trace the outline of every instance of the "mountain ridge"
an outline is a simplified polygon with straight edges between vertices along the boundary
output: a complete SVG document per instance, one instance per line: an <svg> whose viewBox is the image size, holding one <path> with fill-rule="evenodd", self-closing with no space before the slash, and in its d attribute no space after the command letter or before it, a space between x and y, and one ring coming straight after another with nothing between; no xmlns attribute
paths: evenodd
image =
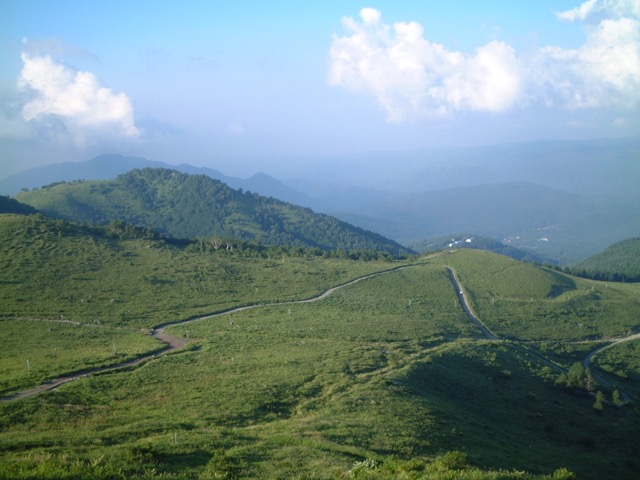
<svg viewBox="0 0 640 480"><path fill-rule="evenodd" d="M349 224L324 214L316 214L312 210L253 193L233 189L222 182L203 175L192 175L168 169L147 168L133 170L112 180L81 181L57 184L40 189L23 192L15 196L19 201L34 206L49 215L82 222L104 224L117 220L148 228L153 228L163 234L176 238L219 237L248 241L256 241L269 245L295 245L325 249L366 250L380 250L396 255L410 253L409 249L380 235Z"/></svg>
<svg viewBox="0 0 640 480"><path fill-rule="evenodd" d="M315 164L298 167L307 170L307 176L297 177L296 168L287 169L287 174L295 177L280 181L261 171L246 179L227 176L216 170L184 164L174 166L135 157L127 164L127 157L114 155L97 157L88 162L120 166L120 174L135 164L167 166L187 173L204 174L227 183L231 187L275 198L333 216L364 229L374 231L405 245L417 244L435 236L451 236L466 232L491 238L527 251L561 265L570 265L593 255L612 243L640 235L640 194L636 180L640 174L640 137L583 141L536 141L472 147L451 147L398 153L382 152L316 160ZM62 180L99 177L83 174L82 163L65 164L70 173L64 178L42 175L39 183L31 181L32 187ZM18 176L0 180L0 193L10 188L15 192L26 185Z"/></svg>
<svg viewBox="0 0 640 480"><path fill-rule="evenodd" d="M56 182L67 182L75 180L109 180L134 169L149 168L166 168L190 174L203 174L227 184L233 188L248 190L265 196L269 196L293 203L304 203L306 196L263 172L259 172L246 179L226 175L219 171L208 167L198 167L185 163L174 165L159 161L149 160L143 157L127 156L116 154L103 154L81 162L67 162L31 168L0 180L0 194L9 195L17 195L21 190L37 188Z"/></svg>

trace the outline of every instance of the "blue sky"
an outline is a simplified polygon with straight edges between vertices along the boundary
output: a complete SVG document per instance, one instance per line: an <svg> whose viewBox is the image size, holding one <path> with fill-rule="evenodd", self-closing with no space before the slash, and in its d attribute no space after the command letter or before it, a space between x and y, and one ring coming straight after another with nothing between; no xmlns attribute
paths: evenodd
<svg viewBox="0 0 640 480"><path fill-rule="evenodd" d="M640 0L538 1L534 2L490 1L319 2L259 1L220 2L4 0L0 14L0 178L39 164L84 160L101 153L110 152L144 156L152 160L208 166L232 175L247 176L260 170L282 176L306 162L363 152L413 150L441 145L475 145L539 139L577 139L637 135L640 131Z"/></svg>

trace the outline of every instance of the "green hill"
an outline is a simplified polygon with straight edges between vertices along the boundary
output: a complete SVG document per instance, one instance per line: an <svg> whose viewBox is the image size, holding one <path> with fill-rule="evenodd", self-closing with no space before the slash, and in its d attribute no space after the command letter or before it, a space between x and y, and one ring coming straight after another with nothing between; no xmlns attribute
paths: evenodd
<svg viewBox="0 0 640 480"><path fill-rule="evenodd" d="M203 175L189 175L170 170L150 169L134 170L114 180L63 182L19 194L15 197L22 202L33 206L48 215L83 222L106 224L116 220L153 229L168 236L178 238L211 238L255 241L268 245L289 245L315 247L327 250L343 249L349 251L379 250L398 255L408 253L408 249L375 233L369 232L326 215L315 214L311 210L252 193L232 189L223 183Z"/></svg>
<svg viewBox="0 0 640 480"><path fill-rule="evenodd" d="M602 252L587 259L571 267L571 271L578 275L596 279L614 281L619 281L640 282L640 238L631 238L614 244L607 248Z"/></svg>
<svg viewBox="0 0 640 480"><path fill-rule="evenodd" d="M280 248L275 256L257 248L213 249L200 242L175 242L161 238L154 232L117 223L101 227L82 226L40 215L0 215L0 396L4 397L55 378L156 353L145 362L83 376L52 391L18 400L0 402L0 477L15 479L93 478L98 479L278 478L547 479L579 479L634 478L639 473L637 435L638 413L634 405L614 406L612 386L594 380L595 390L568 388L557 382L561 374L611 338L639 330L640 284L607 284L579 278L484 251L451 249L410 261L357 261L319 256L314 249ZM633 341L593 357L599 372L635 400L640 396L640 352ZM191 342L181 349L158 356L163 345L149 333L155 327L183 320L192 322L167 326L166 332ZM446 267L454 270L475 314L499 339L488 339L464 311ZM596 389L608 398L602 411L593 408ZM335 286L343 286L320 300L306 302Z"/></svg>
<svg viewBox="0 0 640 480"><path fill-rule="evenodd" d="M540 263L545 263L545 258L528 251L519 249L491 238L465 233L460 234L434 237L417 243L410 246L414 250L421 253L432 252L454 248L458 249L465 248L485 250L507 256L522 261Z"/></svg>

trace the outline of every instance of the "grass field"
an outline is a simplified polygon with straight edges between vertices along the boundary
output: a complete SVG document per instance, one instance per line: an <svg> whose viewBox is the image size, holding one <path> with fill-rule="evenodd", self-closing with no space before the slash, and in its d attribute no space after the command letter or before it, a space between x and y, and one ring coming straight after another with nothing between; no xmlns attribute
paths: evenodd
<svg viewBox="0 0 640 480"><path fill-rule="evenodd" d="M70 323L66 321L23 319L5 319L0 322L1 329L2 349L0 353L0 397L44 382L51 379L53 375L61 375L126 361L147 352L164 347L162 343L143 332L121 327Z"/></svg>
<svg viewBox="0 0 640 480"><path fill-rule="evenodd" d="M399 265L386 262L359 262L311 257L250 258L193 252L181 247L139 240L115 240L54 233L39 240L50 247L44 250L2 242L2 301L0 340L7 347L0 356L0 379L6 392L85 366L98 365L158 348L148 331L155 325L248 304L281 302L170 327L167 332L190 339L191 345L136 367L92 375L38 396L0 404L0 478L455 478L572 478L565 467L581 479L634 478L639 473L637 437L640 420L635 404L594 411L592 394L556 385L558 373L529 354L512 346L514 342L540 352L566 368L581 360L607 335L621 335L638 328L638 286L589 282L479 251L461 251L420 259L415 265L354 283L314 303L293 303L360 276ZM601 353L594 361L623 383L627 392L638 395L638 344L631 341ZM480 319L506 340L490 341L467 319L445 266L454 267ZM68 273L58 266L66 251L88 252L68 256ZM15 223L3 232L19 237ZM48 288L46 297L33 293ZM33 274L42 278L31 284Z"/></svg>
<svg viewBox="0 0 640 480"><path fill-rule="evenodd" d="M640 315L640 288L638 284L626 284L586 280L568 276L553 270L542 268L534 268L530 265L486 252L472 252L461 250L451 257L450 263L456 267L460 279L469 292L474 308L494 333L507 338L568 341L596 339L626 334L638 328L638 319Z"/></svg>

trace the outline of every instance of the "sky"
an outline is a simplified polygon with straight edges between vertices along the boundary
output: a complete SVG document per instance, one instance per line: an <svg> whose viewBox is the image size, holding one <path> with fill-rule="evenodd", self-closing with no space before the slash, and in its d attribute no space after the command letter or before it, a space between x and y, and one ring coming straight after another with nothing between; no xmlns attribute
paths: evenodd
<svg viewBox="0 0 640 480"><path fill-rule="evenodd" d="M41 164L86 160L104 152L133 155L174 164L186 163L218 169L227 175L248 176L261 170L280 177L297 174L305 164L370 152L387 152L412 151L438 146L467 146L547 139L613 138L640 135L640 0L543 0L516 2L507 0L377 1L328 0L323 2L273 1L155 1L5 0L0 4L0 178Z"/></svg>

